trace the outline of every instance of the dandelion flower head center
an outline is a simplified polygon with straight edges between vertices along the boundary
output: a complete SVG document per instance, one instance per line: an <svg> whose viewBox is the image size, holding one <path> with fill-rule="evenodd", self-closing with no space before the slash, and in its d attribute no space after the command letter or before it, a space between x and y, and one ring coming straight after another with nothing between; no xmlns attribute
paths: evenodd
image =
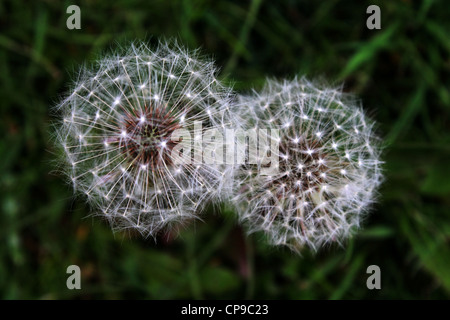
<svg viewBox="0 0 450 320"><path fill-rule="evenodd" d="M173 115L170 109L163 105L152 105L144 107L142 111L137 109L129 110L124 110L124 115L122 127L125 129L120 134L120 143L123 151L134 165L148 165L152 168L163 166L169 166L172 164L171 157L171 151L179 141L172 140L171 137L174 131L180 128L177 118Z"/></svg>

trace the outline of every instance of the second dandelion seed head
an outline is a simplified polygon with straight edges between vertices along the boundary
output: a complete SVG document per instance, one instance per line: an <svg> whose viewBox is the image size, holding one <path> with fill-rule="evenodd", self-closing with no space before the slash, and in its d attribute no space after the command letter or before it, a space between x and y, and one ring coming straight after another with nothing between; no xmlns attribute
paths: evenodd
<svg viewBox="0 0 450 320"><path fill-rule="evenodd" d="M339 88L332 88L308 81L303 78L290 81L282 81L269 80L261 91L249 96L241 96L237 109L246 110L243 116L247 121L247 127L254 127L277 129L279 133L274 139L270 134L262 138L267 141L275 139L278 146L275 157L278 162L278 171L264 177L259 174L260 166L254 166L238 172L235 179L236 193L233 200L237 207L240 219L247 225L250 232L262 230L272 244L288 246L295 251L306 245L314 249L331 242L339 242L350 235L359 225L374 197L374 193L381 180L378 140L373 131L373 124L356 104L352 97L343 93Z"/></svg>

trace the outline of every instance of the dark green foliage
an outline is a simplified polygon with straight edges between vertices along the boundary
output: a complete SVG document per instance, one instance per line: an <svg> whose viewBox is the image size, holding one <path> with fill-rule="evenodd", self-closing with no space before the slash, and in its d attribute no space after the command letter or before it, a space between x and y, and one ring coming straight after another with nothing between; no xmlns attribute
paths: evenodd
<svg viewBox="0 0 450 320"><path fill-rule="evenodd" d="M177 298L371 299L450 298L450 36L450 7L446 1L208 1L204 0L182 1L76 1L81 8L82 30L68 30L66 9L73 1L6 1L0 2L0 141L0 298L7 299ZM203 215L205 222L198 221L185 226L176 234L160 235L157 244L133 234L113 234L105 222L89 216L89 208L80 197L75 199L63 176L51 172L55 169L50 123L57 117L51 110L82 63L113 47L116 41L144 39L154 43L158 37L177 37L189 48L201 47L204 53L214 56L223 71L222 76L240 92L261 87L266 75L291 78L295 76L322 77L334 83L345 82L345 90L360 95L366 111L379 123L379 132L386 140L384 156L386 180L380 191L380 199L361 232L342 247L325 248L316 255L305 250L300 258L287 250L269 247L259 233L247 238L227 208L212 208ZM381 267L383 289L371 291L366 288L366 268L373 263ZM82 275L82 290L67 290L66 285L66 267L72 264L80 265ZM381 7L382 30L366 29L366 7L376 3Z"/></svg>

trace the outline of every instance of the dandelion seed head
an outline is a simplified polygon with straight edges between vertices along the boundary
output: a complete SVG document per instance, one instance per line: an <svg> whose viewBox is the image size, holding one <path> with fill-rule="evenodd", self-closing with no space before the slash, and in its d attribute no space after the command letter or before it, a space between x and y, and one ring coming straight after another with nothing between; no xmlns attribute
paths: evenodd
<svg viewBox="0 0 450 320"><path fill-rule="evenodd" d="M55 108L61 113L61 120L58 124L55 136L64 156L61 167L72 183L75 191L86 196L94 211L108 220L114 230L135 229L144 235L153 237L162 229L176 223L180 223L192 218L197 218L206 204L219 202L230 194L232 169L220 164L193 163L188 159L183 163L178 147L183 143L191 141L195 135L172 138L173 133L181 129L193 133L194 122L200 122L204 129L224 130L225 124L235 123L234 116L228 108L233 98L231 89L224 86L216 79L217 69L209 59L188 50L174 41L160 42L154 49L140 43L134 43L127 47L120 47L113 53L102 56L92 68L82 68L70 94Z"/></svg>
<svg viewBox="0 0 450 320"><path fill-rule="evenodd" d="M334 242L341 243L359 228L364 217L376 197L376 189L382 181L379 140L373 131L374 124L355 103L354 97L344 93L339 89L329 88L302 78L289 81L268 80L264 88L260 91L248 96L241 96L238 104L241 115L248 122L247 126L251 128L255 122L264 128L278 129L280 136L272 139L269 135L265 139L277 143L278 171L265 177L258 173L262 166L245 167L245 174L237 172L234 181L236 187L234 199L240 221L246 225L249 233L259 231L263 232L273 245L284 245L296 251L306 246L316 250L325 245Z"/></svg>

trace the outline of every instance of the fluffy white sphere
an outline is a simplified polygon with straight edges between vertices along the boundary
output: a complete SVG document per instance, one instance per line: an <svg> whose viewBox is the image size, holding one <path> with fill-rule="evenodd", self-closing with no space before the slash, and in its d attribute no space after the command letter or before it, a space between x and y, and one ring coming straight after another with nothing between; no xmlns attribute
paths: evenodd
<svg viewBox="0 0 450 320"><path fill-rule="evenodd" d="M233 123L229 109L231 90L223 86L216 78L216 68L211 61L183 48L175 42L161 43L153 50L142 44L132 45L128 48L120 48L117 53L101 57L92 68L83 68L68 95L57 107L63 116L57 127L57 140L63 150L64 160L62 167L77 192L84 194L97 213L107 218L115 229L132 228L148 236L154 236L160 229L173 222L180 222L187 218L198 217L198 213L206 203L218 201L227 196L230 190L228 184L233 166L205 161L205 157L186 161L183 156L191 155L191 151L173 152L182 143L192 143L199 136L202 145L201 137L205 129L215 129L220 132ZM183 129L190 135L173 137Z"/></svg>
<svg viewBox="0 0 450 320"><path fill-rule="evenodd" d="M246 164L235 176L235 194L231 201L236 205L240 220L248 226L249 232L263 231L273 245L285 245L296 251L306 245L316 250L322 245L332 242L340 242L360 226L361 221L375 197L376 190L382 180L379 139L375 135L373 127L374 123L366 116L354 97L343 93L339 88L331 88L312 83L303 78L282 82L269 80L261 91L248 96L241 96L236 107L249 128L259 128L258 140L276 144L275 155L270 156L276 163L267 164L267 152L258 147L256 164ZM275 172L268 175L261 174L262 170L275 165ZM272 134L261 129L278 129L278 135Z"/></svg>

